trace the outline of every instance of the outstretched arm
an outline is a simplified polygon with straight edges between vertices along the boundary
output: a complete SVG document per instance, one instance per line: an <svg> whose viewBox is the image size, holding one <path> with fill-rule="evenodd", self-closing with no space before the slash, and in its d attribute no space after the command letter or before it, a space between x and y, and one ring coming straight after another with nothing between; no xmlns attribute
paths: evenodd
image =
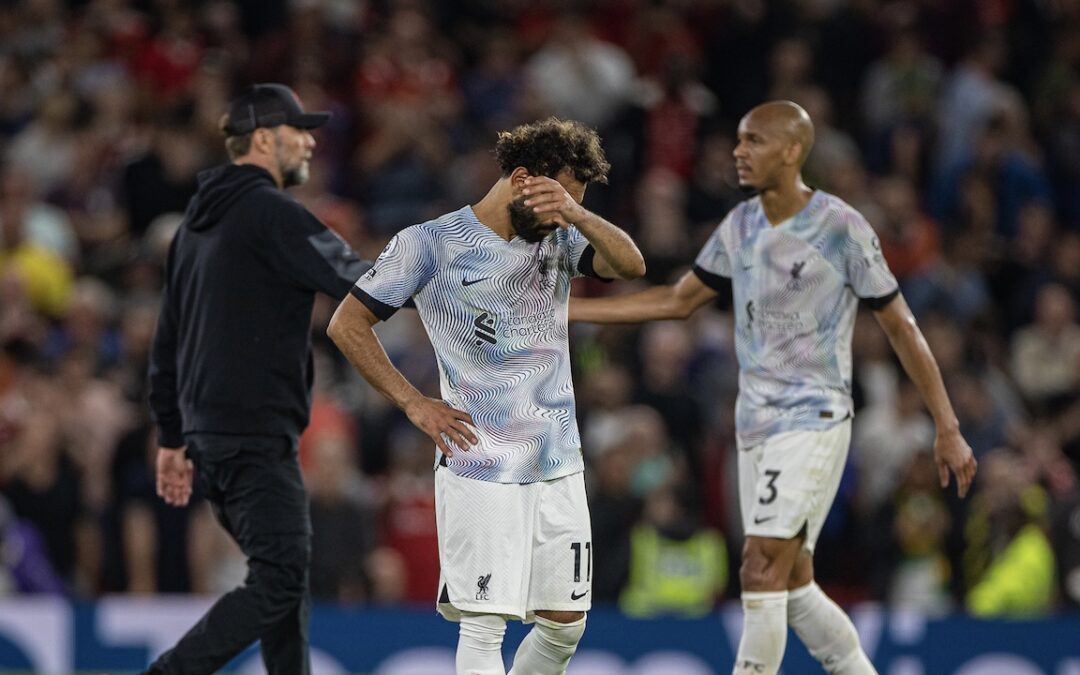
<svg viewBox="0 0 1080 675"><path fill-rule="evenodd" d="M447 406L443 401L425 396L405 379L390 361L372 327L380 320L364 304L351 295L346 295L332 317L327 333L350 362L373 387L404 411L415 426L428 435L446 456L452 456L453 450L447 439L457 447L466 450L477 442L476 436L468 426L474 423L468 413Z"/></svg>
<svg viewBox="0 0 1080 675"><path fill-rule="evenodd" d="M977 463L969 446L960 433L959 424L950 402L937 364L903 296L898 294L893 300L875 313L875 317L886 333L906 372L916 385L935 422L936 434L934 445L934 456L938 469L942 488L948 487L950 469L956 477L959 497L964 497L968 491L977 469Z"/></svg>
<svg viewBox="0 0 1080 675"><path fill-rule="evenodd" d="M685 319L699 307L717 297L717 292L703 283L695 272L686 272L674 285L655 286L642 291L623 295L598 298L585 298L571 297L569 308L569 320L602 323L634 323L663 319Z"/></svg>

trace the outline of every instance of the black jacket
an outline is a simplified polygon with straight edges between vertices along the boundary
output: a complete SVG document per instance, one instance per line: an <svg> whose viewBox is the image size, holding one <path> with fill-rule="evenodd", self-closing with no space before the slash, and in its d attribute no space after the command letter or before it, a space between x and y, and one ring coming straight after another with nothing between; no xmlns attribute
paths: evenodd
<svg viewBox="0 0 1080 675"><path fill-rule="evenodd" d="M285 435L295 439L308 424L312 373L310 322L316 290L340 300L371 263L361 261L347 245L294 199L278 189L268 171L249 165L227 165L200 173L198 192L189 203L183 222L169 250L162 303L149 367L150 403L162 447L182 447L185 433L202 432L251 435Z"/></svg>

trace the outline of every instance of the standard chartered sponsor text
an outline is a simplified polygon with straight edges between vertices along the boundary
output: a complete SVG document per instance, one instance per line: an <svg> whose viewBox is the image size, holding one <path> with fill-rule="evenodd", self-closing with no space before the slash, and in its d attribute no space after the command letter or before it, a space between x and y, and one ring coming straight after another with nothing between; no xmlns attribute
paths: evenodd
<svg viewBox="0 0 1080 675"><path fill-rule="evenodd" d="M534 314L521 316L511 316L502 318L500 322L503 328L502 336L507 338L536 336L550 333L555 329L556 321L556 308L550 308Z"/></svg>

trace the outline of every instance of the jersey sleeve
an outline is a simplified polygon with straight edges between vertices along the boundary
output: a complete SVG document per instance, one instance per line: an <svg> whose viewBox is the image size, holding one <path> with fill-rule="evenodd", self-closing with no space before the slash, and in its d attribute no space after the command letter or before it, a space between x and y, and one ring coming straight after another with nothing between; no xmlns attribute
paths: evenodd
<svg viewBox="0 0 1080 675"><path fill-rule="evenodd" d="M844 262L848 282L857 297L868 301L890 299L898 292L898 283L888 266L882 253L879 239L869 223L858 213L852 212L852 216L849 220L847 236L844 251Z"/></svg>
<svg viewBox="0 0 1080 675"><path fill-rule="evenodd" d="M387 320L414 295L424 288L435 274L436 266L433 238L420 227L414 226L401 231L393 237L368 271L358 279L351 291L352 295L362 302L381 320Z"/></svg>
<svg viewBox="0 0 1080 675"><path fill-rule="evenodd" d="M253 222L271 222L272 226L262 228L262 232L268 233L269 248L264 252L271 256L274 267L300 287L324 293L338 300L344 297L356 280L371 266L368 261L361 260L339 235L329 229L315 216L295 200L277 198L272 209L264 209Z"/></svg>
<svg viewBox="0 0 1080 675"><path fill-rule="evenodd" d="M732 271L730 257L724 239L725 231L731 226L732 217L730 213L714 231L699 253L694 264L694 271L701 281L714 290L720 291L725 285L723 278L731 279Z"/></svg>

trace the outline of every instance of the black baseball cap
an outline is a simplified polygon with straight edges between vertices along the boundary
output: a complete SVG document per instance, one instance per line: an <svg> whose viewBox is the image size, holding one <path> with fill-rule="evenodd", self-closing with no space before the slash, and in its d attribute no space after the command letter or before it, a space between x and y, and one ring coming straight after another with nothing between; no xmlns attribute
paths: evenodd
<svg viewBox="0 0 1080 675"><path fill-rule="evenodd" d="M230 103L225 131L228 136L244 135L262 127L274 127L284 124L301 129L315 129L326 123L332 115L328 112L305 112L299 98L293 90L285 85L274 83L254 84Z"/></svg>

